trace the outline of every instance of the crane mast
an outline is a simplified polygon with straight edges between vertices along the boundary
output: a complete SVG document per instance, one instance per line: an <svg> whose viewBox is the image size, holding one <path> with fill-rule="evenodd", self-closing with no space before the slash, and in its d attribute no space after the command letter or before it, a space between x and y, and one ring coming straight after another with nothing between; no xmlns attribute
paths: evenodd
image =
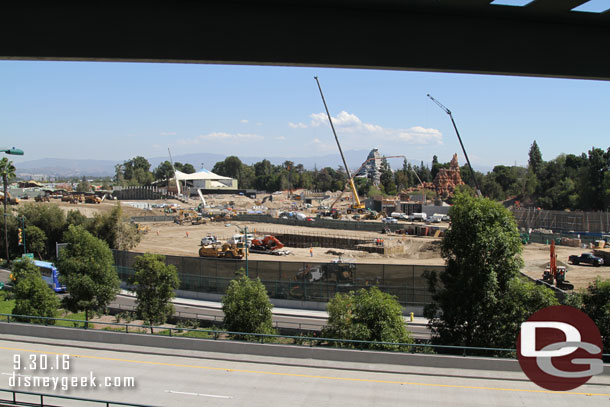
<svg viewBox="0 0 610 407"><path fill-rule="evenodd" d="M451 120L457 136L465 157L469 168L471 172L476 189L477 194L480 198L482 195L478 183L476 179L475 173L471 165L467 154L460 135L453 117L451 111L441 103L429 94L426 95L434 102L444 111L448 114Z"/></svg>
<svg viewBox="0 0 610 407"><path fill-rule="evenodd" d="M317 76L314 76L326 111L330 124L332 130L346 171L349 185L353 195L355 203L351 206L355 209L363 209L365 205L361 203L352 177L349 170L336 133L323 93Z"/></svg>

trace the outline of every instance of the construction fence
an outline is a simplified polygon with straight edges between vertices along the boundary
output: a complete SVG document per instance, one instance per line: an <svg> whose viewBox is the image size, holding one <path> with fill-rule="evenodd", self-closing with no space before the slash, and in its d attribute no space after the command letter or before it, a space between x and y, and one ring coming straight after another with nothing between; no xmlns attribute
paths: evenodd
<svg viewBox="0 0 610 407"><path fill-rule="evenodd" d="M532 229L546 229L558 232L567 232L572 231L576 232L601 233L610 233L610 212L574 212L543 210L538 210L534 208L511 209L519 228Z"/></svg>
<svg viewBox="0 0 610 407"><path fill-rule="evenodd" d="M402 306L423 306L431 302L427 281L424 277L424 271L444 272L444 266L332 263L270 261L249 260L248 265L248 275L252 278L259 278L266 287L270 298L304 301L328 302L336 293L352 291L377 285L382 291L396 296ZM239 271L246 268L246 260L205 258L174 256L166 256L166 264L172 264L177 268L180 281L180 290L203 293L225 294L231 280L235 278ZM134 273L133 266L136 257L143 253L113 250L116 268L122 281L127 281Z"/></svg>

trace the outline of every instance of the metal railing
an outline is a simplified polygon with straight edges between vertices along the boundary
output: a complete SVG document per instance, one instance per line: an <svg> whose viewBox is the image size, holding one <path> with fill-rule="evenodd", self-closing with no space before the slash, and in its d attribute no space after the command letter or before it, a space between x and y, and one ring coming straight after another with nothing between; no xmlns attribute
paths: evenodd
<svg viewBox="0 0 610 407"><path fill-rule="evenodd" d="M90 321L34 316L29 316L0 313L0 318L5 317L8 323L22 322L18 319L24 319L44 321L44 325L52 325L57 321L67 321L73 323L74 328L111 331L129 334L144 334L171 337L184 337L196 339L223 340L257 342L272 345L293 345L313 347L338 348L350 348L356 350L391 351L406 353L448 354L467 356L487 356L505 359L516 359L517 355L516 349L504 348L443 345L438 345L423 343L407 343L355 340L330 338L315 336L266 334L228 331L224 330L198 329L182 327L169 327L95 321ZM602 354L605 361L610 360L610 353ZM94 327L98 324L107 326L101 329ZM113 330L113 326L121 327ZM72 327L62 327L68 329Z"/></svg>
<svg viewBox="0 0 610 407"><path fill-rule="evenodd" d="M13 390L0 388L0 393L4 394L7 393L13 396L9 399L5 399L4 396L0 397L0 405L30 406L47 407L59 407L56 400L61 400L85 402L97 405L103 405L107 407L116 406L141 407L155 407L157 406L123 402L118 402L94 399L60 395L56 395L18 390ZM54 404L48 404L45 399L52 400ZM29 396L29 400L24 400L26 395ZM39 400L35 402L30 400L34 398Z"/></svg>
<svg viewBox="0 0 610 407"><path fill-rule="evenodd" d="M206 329L199 329L180 327L169 327L142 325L123 323L75 320L71 319L16 315L12 314L0 314L0 318L6 318L7 323L22 322L18 319L44 321L43 325L53 325L59 321L66 321L72 323L74 328L120 332L128 334L148 334L172 337L186 337L199 339L222 340L244 340L269 344L310 346L308 347L349 348L360 350L374 350L395 351L411 353L436 353L453 354L467 356L490 356L514 359L516 355L516 349L484 347L472 347L415 343L380 342L319 337L314 332L314 336L265 334ZM105 328L98 328L99 324ZM72 328L63 326L62 328Z"/></svg>

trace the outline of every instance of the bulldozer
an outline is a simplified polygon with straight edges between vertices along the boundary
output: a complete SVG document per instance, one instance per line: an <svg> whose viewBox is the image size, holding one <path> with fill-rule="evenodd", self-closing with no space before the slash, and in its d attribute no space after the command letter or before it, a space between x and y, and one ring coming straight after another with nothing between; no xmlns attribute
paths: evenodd
<svg viewBox="0 0 610 407"><path fill-rule="evenodd" d="M192 225L203 224L207 222L201 216L193 210L185 209L180 209L177 214L174 218L174 222L180 225L183 225L189 223Z"/></svg>
<svg viewBox="0 0 610 407"><path fill-rule="evenodd" d="M101 204L102 200L101 198L96 195L85 195L85 203L100 204Z"/></svg>
<svg viewBox="0 0 610 407"><path fill-rule="evenodd" d="M242 259L245 254L245 249L234 244L225 243L223 244L215 244L211 245L203 246L199 249L199 256L202 257L229 258L232 259Z"/></svg>
<svg viewBox="0 0 610 407"><path fill-rule="evenodd" d="M44 194L46 195L39 195L35 197L35 202L50 202L50 199L48 194Z"/></svg>

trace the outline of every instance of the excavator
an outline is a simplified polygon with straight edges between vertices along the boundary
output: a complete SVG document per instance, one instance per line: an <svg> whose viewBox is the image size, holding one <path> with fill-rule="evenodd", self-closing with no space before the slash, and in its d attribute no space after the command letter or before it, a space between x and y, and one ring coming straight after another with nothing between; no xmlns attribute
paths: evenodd
<svg viewBox="0 0 610 407"><path fill-rule="evenodd" d="M564 290L573 290L575 287L566 280L567 268L564 266L557 266L557 256L555 252L555 241L552 239L550 247L550 262L543 274L542 281L550 285L554 285L558 288Z"/></svg>
<svg viewBox="0 0 610 407"><path fill-rule="evenodd" d="M251 240L250 252L255 253L271 254L280 255L285 255L290 253L286 250L281 250L285 245L274 236L270 235L266 235L263 239L256 238Z"/></svg>

